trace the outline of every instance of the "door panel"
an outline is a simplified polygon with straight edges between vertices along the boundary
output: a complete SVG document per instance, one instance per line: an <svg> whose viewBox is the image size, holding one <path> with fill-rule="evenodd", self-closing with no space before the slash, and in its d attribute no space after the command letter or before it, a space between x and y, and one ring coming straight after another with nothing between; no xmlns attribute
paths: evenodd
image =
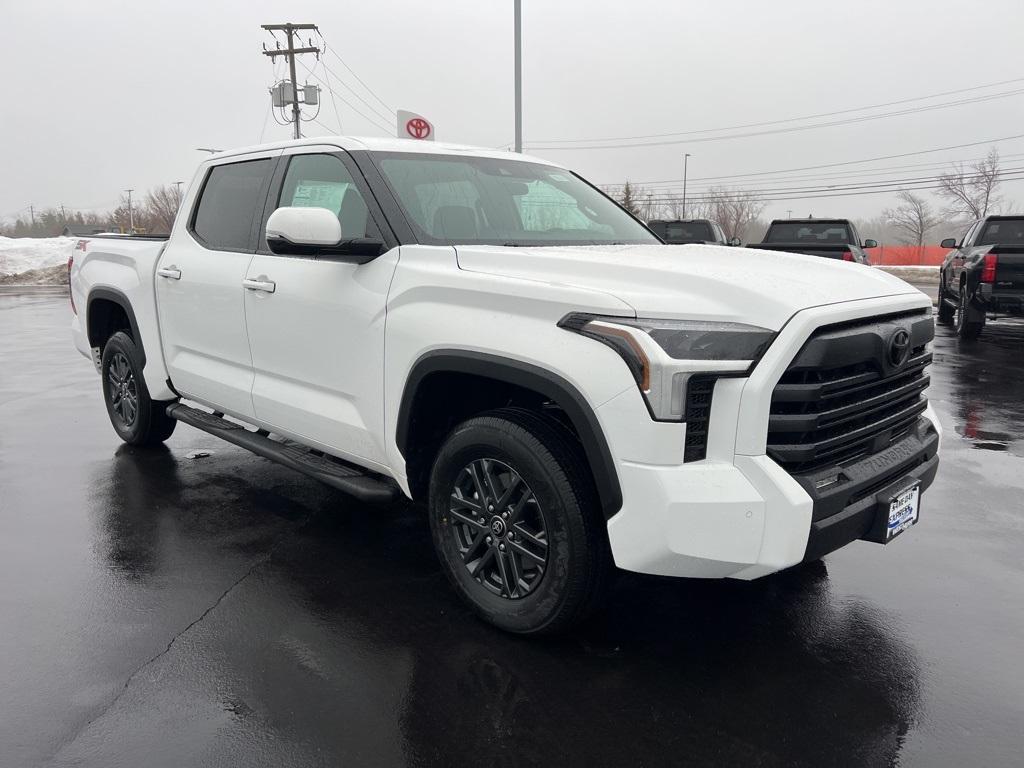
<svg viewBox="0 0 1024 768"><path fill-rule="evenodd" d="M353 265L314 258L257 253L249 265L246 279L274 285L273 291L250 289L245 292L245 311L254 372L252 398L257 420L293 437L316 443L336 454L369 465L384 466L383 423L383 359L386 298L400 253L397 247L365 265ZM296 154L289 158L278 199L280 205L327 207L340 217L343 237L379 236L368 212L362 180L339 157L329 154Z"/></svg>
<svg viewBox="0 0 1024 768"><path fill-rule="evenodd" d="M245 303L254 372L252 399L257 419L294 436L315 441L345 456L384 463L382 397L385 308L388 289L398 260L397 247L364 266L278 256L256 255L249 267L249 279L274 281L274 293L252 290L246 292Z"/></svg>
<svg viewBox="0 0 1024 768"><path fill-rule="evenodd" d="M195 216L186 231L171 239L160 260L155 281L162 340L167 368L175 388L184 395L241 417L254 415L251 396L253 369L245 323L244 289L242 283L254 253L253 227L263 209L274 159L264 158L214 166L204 182Z"/></svg>

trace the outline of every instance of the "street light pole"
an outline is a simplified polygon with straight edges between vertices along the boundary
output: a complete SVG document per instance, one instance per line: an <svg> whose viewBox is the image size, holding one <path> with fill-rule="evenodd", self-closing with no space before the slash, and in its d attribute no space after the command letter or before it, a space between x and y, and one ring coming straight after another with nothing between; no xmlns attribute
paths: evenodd
<svg viewBox="0 0 1024 768"><path fill-rule="evenodd" d="M682 201L683 217L685 220L687 215L686 202L687 176L688 164L688 158L691 156L690 153L684 153L684 167L683 190Z"/></svg>
<svg viewBox="0 0 1024 768"><path fill-rule="evenodd" d="M515 152L522 153L522 87L521 24L521 0L514 0L514 99L515 121L515 138L514 142Z"/></svg>
<svg viewBox="0 0 1024 768"><path fill-rule="evenodd" d="M134 234L134 221L132 201L132 193L135 189L127 189L127 202L129 218L129 234Z"/></svg>

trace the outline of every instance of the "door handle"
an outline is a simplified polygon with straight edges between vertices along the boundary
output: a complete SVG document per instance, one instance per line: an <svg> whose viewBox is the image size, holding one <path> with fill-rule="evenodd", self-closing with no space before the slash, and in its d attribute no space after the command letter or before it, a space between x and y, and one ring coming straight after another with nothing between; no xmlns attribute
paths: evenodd
<svg viewBox="0 0 1024 768"><path fill-rule="evenodd" d="M247 290L260 291L270 293L274 293L276 289L276 283L268 279L264 274L255 279L251 279L247 278L243 280L243 285Z"/></svg>
<svg viewBox="0 0 1024 768"><path fill-rule="evenodd" d="M162 277L175 280L180 280L181 276L181 271L173 265L165 268L160 268L157 270L157 274Z"/></svg>

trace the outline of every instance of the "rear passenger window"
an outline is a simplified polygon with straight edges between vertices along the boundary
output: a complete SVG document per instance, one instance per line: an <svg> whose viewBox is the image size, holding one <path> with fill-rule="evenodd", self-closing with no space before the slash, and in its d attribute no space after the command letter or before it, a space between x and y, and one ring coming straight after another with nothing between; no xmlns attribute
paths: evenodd
<svg viewBox="0 0 1024 768"><path fill-rule="evenodd" d="M216 166L211 169L204 186L193 223L193 231L208 248L223 250L251 250L251 230L254 216L262 212L263 206L260 193L271 166L271 158Z"/></svg>

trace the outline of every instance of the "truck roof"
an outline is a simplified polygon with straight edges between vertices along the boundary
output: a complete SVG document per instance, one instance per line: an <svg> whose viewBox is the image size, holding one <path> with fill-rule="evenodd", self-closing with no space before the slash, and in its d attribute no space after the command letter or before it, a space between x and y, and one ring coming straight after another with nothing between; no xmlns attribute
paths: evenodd
<svg viewBox="0 0 1024 768"><path fill-rule="evenodd" d="M212 154L207 161L276 149L287 149L292 147L330 144L349 151L356 150L441 154L464 154L480 157L493 157L497 159L519 159L530 162L558 167L559 165L543 158L523 154L517 155L505 150L454 143L426 141L385 137L363 137L332 135L321 135L231 149Z"/></svg>
<svg viewBox="0 0 1024 768"><path fill-rule="evenodd" d="M850 220L841 218L789 218L787 219L774 219L771 221L771 225L785 223L841 223L848 224Z"/></svg>

